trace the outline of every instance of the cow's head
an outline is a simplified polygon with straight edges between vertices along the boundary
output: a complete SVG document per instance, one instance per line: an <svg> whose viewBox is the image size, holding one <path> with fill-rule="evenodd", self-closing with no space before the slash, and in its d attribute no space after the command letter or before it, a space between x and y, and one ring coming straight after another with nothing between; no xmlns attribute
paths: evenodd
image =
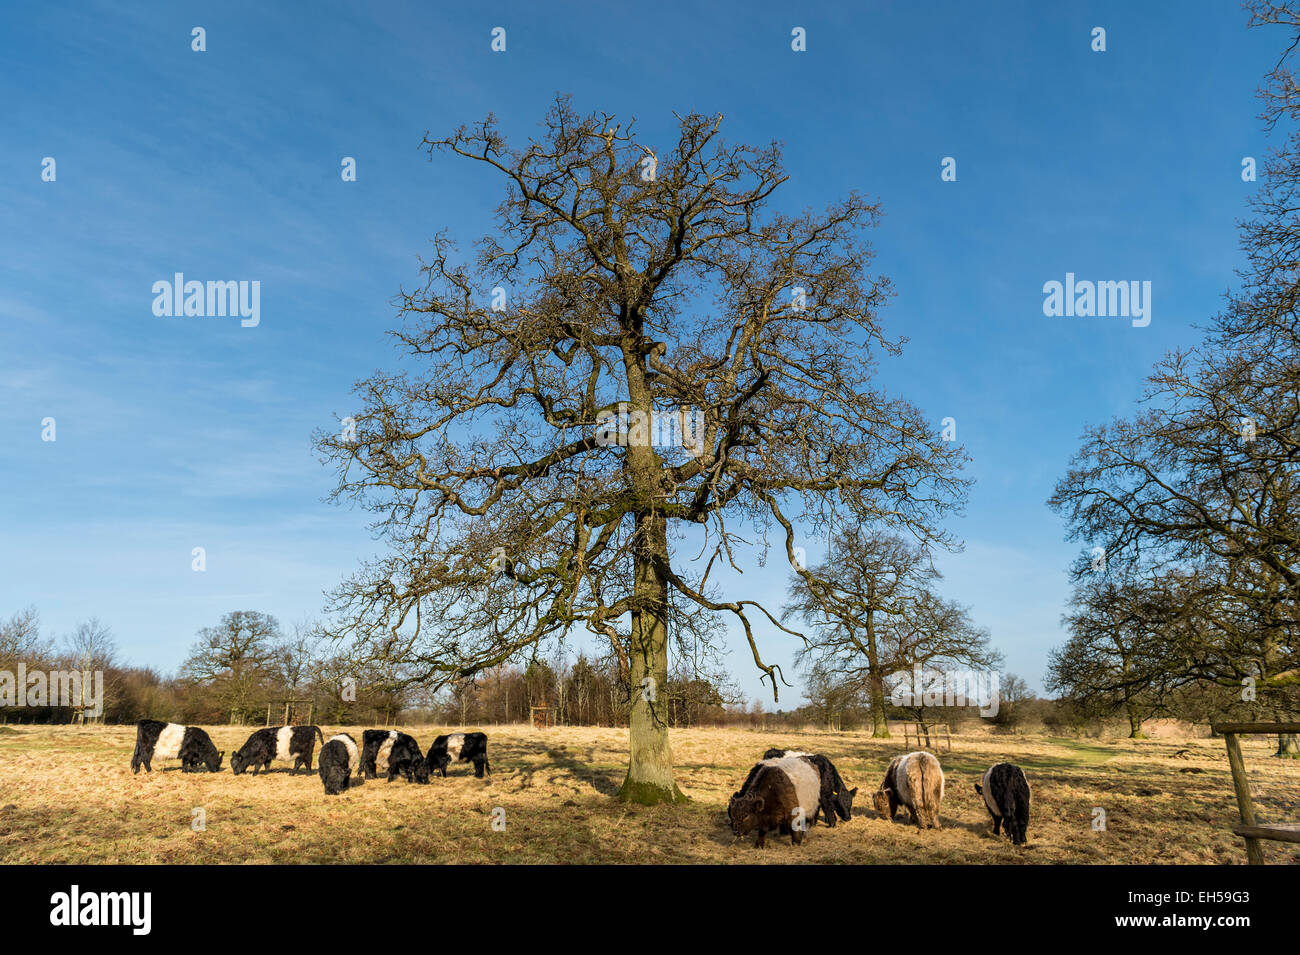
<svg viewBox="0 0 1300 955"><path fill-rule="evenodd" d="M349 787L349 776L346 766L331 765L327 766L320 766L319 773L323 781L325 794L335 795L340 794Z"/></svg>
<svg viewBox="0 0 1300 955"><path fill-rule="evenodd" d="M982 785L979 783L975 783L974 786L976 793L982 795L983 793Z"/></svg>
<svg viewBox="0 0 1300 955"><path fill-rule="evenodd" d="M417 783L428 784L430 781L430 766L428 760L423 757L418 756L414 761L413 772L414 778Z"/></svg>
<svg viewBox="0 0 1300 955"><path fill-rule="evenodd" d="M858 790L856 787L850 790L842 788L832 793L836 814L843 820L848 821L852 815L852 802Z"/></svg>
<svg viewBox="0 0 1300 955"><path fill-rule="evenodd" d="M224 751L216 751L214 747L209 747L204 760L208 768L209 772L215 773L220 771L222 760L224 755Z"/></svg>
<svg viewBox="0 0 1300 955"><path fill-rule="evenodd" d="M891 814L891 797L892 791L882 787L873 793L873 808L885 818L890 818Z"/></svg>
<svg viewBox="0 0 1300 955"><path fill-rule="evenodd" d="M733 833L737 836L742 836L754 830L759 824L759 814L765 806L765 798L753 793L749 793L744 795L736 794L732 796L728 806L728 816Z"/></svg>
<svg viewBox="0 0 1300 955"><path fill-rule="evenodd" d="M234 774L238 775L242 773L249 764L248 758L243 755L240 750L232 751L230 764Z"/></svg>

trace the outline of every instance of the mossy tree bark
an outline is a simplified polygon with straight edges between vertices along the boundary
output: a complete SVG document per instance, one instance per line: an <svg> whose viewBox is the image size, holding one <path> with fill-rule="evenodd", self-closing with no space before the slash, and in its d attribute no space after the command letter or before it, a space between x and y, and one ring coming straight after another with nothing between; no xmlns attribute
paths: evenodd
<svg viewBox="0 0 1300 955"><path fill-rule="evenodd" d="M629 665L631 702L629 720L629 770L618 795L621 800L646 805L682 801L686 798L675 784L667 718L668 630L667 610L668 584L664 571L668 555L665 518L652 512L637 516L637 539L635 547L635 608L632 613Z"/></svg>
<svg viewBox="0 0 1300 955"><path fill-rule="evenodd" d="M1130 727L1130 738L1135 739L1144 739L1148 737L1142 731L1143 719L1136 706L1129 704L1127 707L1127 714Z"/></svg>
<svg viewBox="0 0 1300 955"><path fill-rule="evenodd" d="M866 616L866 641L868 653L870 703L873 726L872 738L889 738L890 734L887 723L885 703L885 685L874 626L874 610L868 610Z"/></svg>

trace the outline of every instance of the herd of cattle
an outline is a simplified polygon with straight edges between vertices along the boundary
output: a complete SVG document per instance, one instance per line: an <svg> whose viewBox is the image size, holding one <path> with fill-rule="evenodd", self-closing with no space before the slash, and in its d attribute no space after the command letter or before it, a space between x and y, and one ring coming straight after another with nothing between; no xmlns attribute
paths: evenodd
<svg viewBox="0 0 1300 955"><path fill-rule="evenodd" d="M389 782L401 776L408 782L428 783L434 771L445 777L451 762L472 762L478 779L490 772L485 733L456 733L437 736L426 755L412 736L393 730L364 730L360 750L351 734L339 733L326 740L317 725L270 727L254 731L229 760L233 773L268 771L273 761L291 761L293 773L301 767L310 773L316 742L322 743L317 769L327 795L344 793L353 775L374 779L383 774ZM793 845L801 844L808 829L823 817L829 827L850 819L857 788L849 789L828 757L793 750L769 749L728 803L728 819L736 837L757 833L757 847L764 846L767 832L789 834ZM873 808L891 822L900 807L906 807L917 829L940 828L939 810L944 794L944 775L938 759L928 752L918 751L893 757L880 787L872 794ZM153 759L180 759L183 772L220 772L223 755L202 728L145 719L137 724L137 739L131 762L133 774L142 766L151 773ZM982 796L998 836L1001 827L1015 845L1025 844L1031 794L1023 770L1010 763L996 763L985 772L974 790Z"/></svg>
<svg viewBox="0 0 1300 955"><path fill-rule="evenodd" d="M769 749L753 768L739 791L728 802L728 818L737 837L757 832L757 847L763 847L768 831L790 835L793 845L799 845L820 816L833 828L837 818L848 821L852 816L852 803L858 788L848 789L831 761L823 755L791 750ZM944 793L944 776L939 761L931 753L919 751L893 757L880 787L873 794L873 808L891 822L901 806L907 808L917 829L940 828L939 809ZM1024 844L1029 820L1030 790L1022 769L1010 763L998 763L989 768L974 788L983 798L992 820L994 836L1003 828L1014 845Z"/></svg>
<svg viewBox="0 0 1300 955"><path fill-rule="evenodd" d="M444 778L451 762L472 762L478 779L491 770L487 755L487 736L483 733L456 733L437 736L426 756L413 736L393 730L364 730L360 751L353 736L343 732L326 740L317 725L267 727L253 732L241 748L231 754L230 767L237 776L250 767L255 775L270 768L273 761L291 761L293 773L301 767L310 773L316 742L323 743L317 767L326 793L334 796L346 790L353 774L372 780L383 774L389 782L400 776L408 782L428 783L432 772L440 772ZM137 725L137 739L131 762L133 774L142 766L150 773L153 759L180 759L183 772L220 771L224 752L217 750L205 729L155 720L141 720Z"/></svg>

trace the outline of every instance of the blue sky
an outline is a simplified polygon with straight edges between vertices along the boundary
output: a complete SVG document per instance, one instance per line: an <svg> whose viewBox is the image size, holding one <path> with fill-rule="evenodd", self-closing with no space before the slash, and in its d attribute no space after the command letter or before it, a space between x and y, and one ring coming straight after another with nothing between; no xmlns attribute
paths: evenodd
<svg viewBox="0 0 1300 955"><path fill-rule="evenodd" d="M1075 551L1045 503L1087 424L1128 412L1151 363L1216 311L1239 263L1236 224L1255 185L1241 181L1241 157L1267 153L1253 90L1288 41L1275 31L1247 29L1235 3L780 3L612 5L590 16L582 4L6 4L0 14L0 380L0 616L34 604L52 634L95 614L111 626L129 660L173 669L200 629L231 609L264 609L287 623L320 613L323 592L377 548L360 513L323 502L333 477L310 449L310 433L350 411L352 382L392 362L393 295L417 280L417 257L444 227L465 246L489 228L500 185L475 166L418 150L425 130L441 135L493 111L513 141L531 135L557 92L572 93L577 107L634 116L647 141L668 143L675 111L723 112L729 139L783 142L790 179L782 203L820 207L854 188L882 200L886 217L872 239L898 294L882 315L888 331L911 339L901 358L883 361L881 379L938 419L954 416L975 483L965 516L951 524L966 550L940 558L946 594L967 604L1016 672L1038 686L1068 592L1065 570ZM261 325L242 329L237 319L156 318L151 283L179 271L191 278L260 280ZM1125 318L1045 318L1042 285L1070 271L1082 279L1152 281L1152 324L1134 329ZM785 585L776 560L729 582L743 596L770 597ZM731 637L730 666L744 691L763 695L742 639ZM791 639L760 624L763 653L789 666ZM341 157L357 158L357 182L340 180ZM192 547L207 549L207 573L190 571ZM494 26L507 28L507 52L489 50ZM957 182L940 181L940 160L957 159ZM790 50L794 26L807 29L807 52ZM191 51L192 27L205 28L207 52ZM1094 26L1106 28L1106 53L1090 49ZM57 441L40 440L44 417L57 419ZM57 181L40 179L45 156L57 161Z"/></svg>

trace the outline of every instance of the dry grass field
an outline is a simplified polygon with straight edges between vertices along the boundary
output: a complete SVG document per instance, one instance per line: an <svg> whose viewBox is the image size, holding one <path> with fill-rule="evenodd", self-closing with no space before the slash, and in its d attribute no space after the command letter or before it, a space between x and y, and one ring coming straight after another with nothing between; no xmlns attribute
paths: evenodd
<svg viewBox="0 0 1300 955"><path fill-rule="evenodd" d="M954 736L952 753L938 752L948 780L940 831L917 832L903 811L893 825L871 813L869 795L903 742L824 732L784 733L707 729L673 731L678 783L692 801L678 807L628 807L610 798L624 775L628 734L623 729L487 727L493 775L478 781L466 764L425 786L371 780L337 797L325 797L319 778L276 768L268 776L234 775L228 769L229 752L243 743L249 728L219 727L210 733L227 755L221 774L182 774L176 761L155 762L153 775L130 773L134 727L0 726L0 863L1055 863L1245 863L1242 842L1228 832L1237 815L1223 745L1216 739L1089 740L983 736ZM756 851L752 838L734 839L726 823L726 800L768 746L793 746L830 755L849 785L860 787L853 820L831 829L820 823L800 848L781 838ZM972 785L990 762L1011 760L1023 766L1034 790L1028 846L1019 849L991 835L987 813ZM1246 760L1263 819L1300 819L1300 764L1270 758L1271 740L1245 739ZM1264 846L1268 862L1300 862L1300 847L1274 843ZM401 727L426 746L446 727ZM1092 829L1094 806L1106 810L1106 831ZM505 809L505 830L491 828L493 808ZM203 832L190 825L200 807L207 817ZM1184 746L1191 758L1172 758Z"/></svg>

